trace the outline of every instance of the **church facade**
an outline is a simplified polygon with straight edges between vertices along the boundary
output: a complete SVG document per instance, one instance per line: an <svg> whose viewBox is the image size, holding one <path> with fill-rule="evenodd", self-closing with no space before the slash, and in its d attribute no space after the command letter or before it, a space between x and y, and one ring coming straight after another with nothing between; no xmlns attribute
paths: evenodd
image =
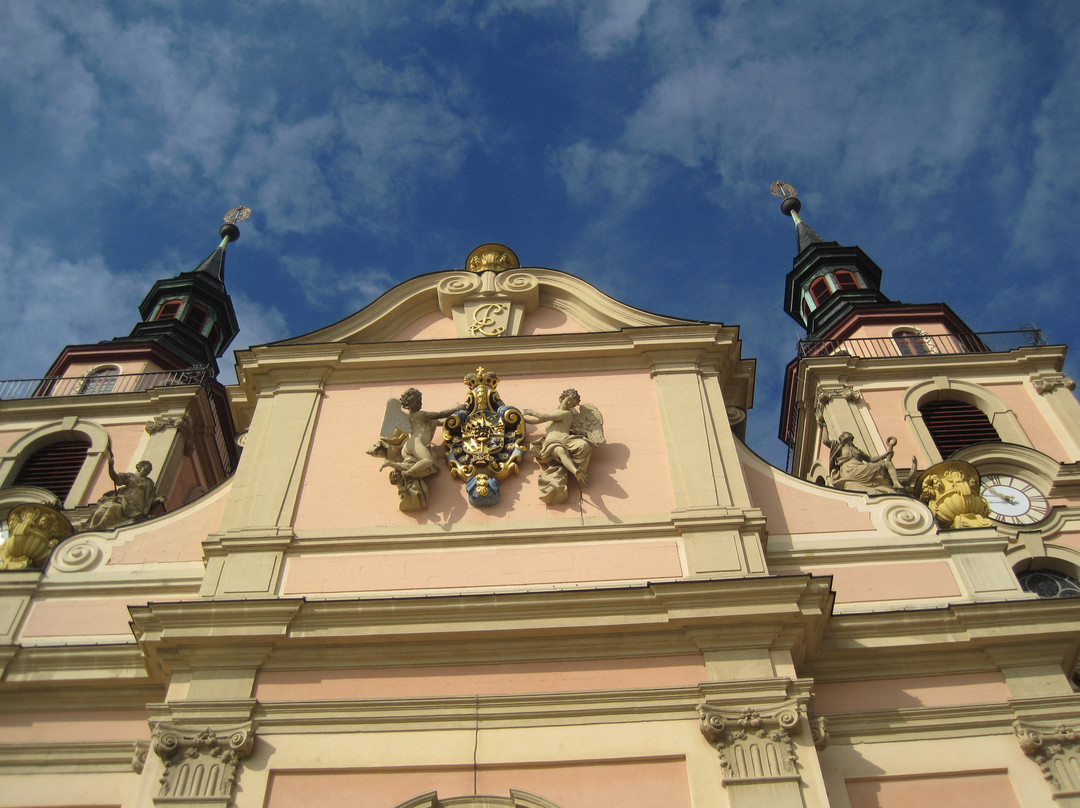
<svg viewBox="0 0 1080 808"><path fill-rule="evenodd" d="M735 327L634 310L560 270L524 266L506 245L478 246L458 270L421 275L397 286L354 315L313 333L236 352L238 384L222 388L215 367L237 331L224 283L225 248L240 232L228 223L221 246L195 270L154 285L131 337L65 349L45 378L0 393L0 670L0 804L7 806L224 806L281 808L316 799L322 806L451 807L895 808L923 803L1011 808L1080 804L1080 698L1073 680L1080 640L1080 407L1062 370L1066 349L1030 335L973 332L948 306L894 303L881 293L881 271L860 249L824 241L799 218L798 199L783 193L798 241L784 307L808 332L787 372L780 434L791 450L788 471L769 466L742 442L756 374Z"/></svg>

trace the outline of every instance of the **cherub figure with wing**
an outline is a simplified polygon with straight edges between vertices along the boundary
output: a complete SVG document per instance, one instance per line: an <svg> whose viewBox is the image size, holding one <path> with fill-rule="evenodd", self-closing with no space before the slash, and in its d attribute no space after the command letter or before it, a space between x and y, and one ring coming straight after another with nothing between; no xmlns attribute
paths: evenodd
<svg viewBox="0 0 1080 808"><path fill-rule="evenodd" d="M571 475L583 486L587 483L587 470L594 446L605 443L602 415L594 405L581 402L577 390L569 389L561 393L558 407L554 410L544 413L528 409L523 410L525 421L532 424L545 423L550 424L543 438L532 443L531 448L544 470L540 476L540 499L547 504L557 504L566 500L568 495L568 482Z"/></svg>
<svg viewBox="0 0 1080 808"><path fill-rule="evenodd" d="M436 427L441 420L464 406L460 404L439 412L423 411L421 392L415 388L408 388L398 400L388 399L380 439L367 451L371 455L385 458L382 468L391 468L390 481L397 486L399 493L399 508L403 511L414 511L426 508L428 500L427 484L422 479L438 472L436 461L430 445Z"/></svg>

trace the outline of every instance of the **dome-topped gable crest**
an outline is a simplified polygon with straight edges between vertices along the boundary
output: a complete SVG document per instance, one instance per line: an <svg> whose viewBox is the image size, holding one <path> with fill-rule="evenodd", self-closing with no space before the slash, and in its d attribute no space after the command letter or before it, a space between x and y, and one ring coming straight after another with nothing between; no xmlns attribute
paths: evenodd
<svg viewBox="0 0 1080 808"><path fill-rule="evenodd" d="M334 342L373 342L456 337L462 339L523 336L538 333L564 332L569 333L610 332L635 327L670 325L688 321L649 313L614 300L586 282L562 271L538 267L521 267L515 253L504 245L489 242L474 249L466 259L465 270L451 270L419 276L394 287L363 309L337 323L311 333L283 341L286 345Z"/></svg>

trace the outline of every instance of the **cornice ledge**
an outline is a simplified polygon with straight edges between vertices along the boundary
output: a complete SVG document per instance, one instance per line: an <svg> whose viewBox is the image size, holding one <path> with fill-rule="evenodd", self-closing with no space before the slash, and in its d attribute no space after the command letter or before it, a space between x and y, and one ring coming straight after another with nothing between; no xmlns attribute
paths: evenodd
<svg viewBox="0 0 1080 808"><path fill-rule="evenodd" d="M145 705L151 723L169 723L199 730L208 725L241 724L250 720L258 707L258 702L255 698L243 699L213 700L190 700L149 703Z"/></svg>
<svg viewBox="0 0 1080 808"><path fill-rule="evenodd" d="M8 683L39 683L44 686L67 688L72 680L125 680L125 687L134 686L133 680L149 681L142 654L134 640L129 642L87 645L10 646L18 651L6 666L4 681Z"/></svg>
<svg viewBox="0 0 1080 808"><path fill-rule="evenodd" d="M396 550L425 548L510 546L535 543L541 539L548 543L588 543L600 541L626 542L676 540L681 533L665 514L665 518L636 517L614 524L605 519L587 520L583 523L567 519L553 534L551 520L538 520L532 523L516 524L513 532L493 533L491 529L469 528L448 533L434 528L424 532L415 528L396 528L380 531L356 529L350 532L335 528L296 532L292 549L316 550L323 549L337 549Z"/></svg>
<svg viewBox="0 0 1080 808"><path fill-rule="evenodd" d="M691 529L695 531L712 528L737 529L744 527L756 530L767 526L767 520L762 510L755 507L737 508L707 507L676 509L671 512L672 523L680 530Z"/></svg>
<svg viewBox="0 0 1080 808"><path fill-rule="evenodd" d="M1045 722L1058 723L1069 722L1080 725L1080 693L1034 698L1012 698L1007 701L1018 718L1026 722Z"/></svg>
<svg viewBox="0 0 1080 808"><path fill-rule="evenodd" d="M1008 704L979 704L947 707L892 708L875 711L864 711L849 713L827 713L828 729L831 743L857 743L862 740L902 740L931 737L942 738L982 735L1012 735L1015 716Z"/></svg>
<svg viewBox="0 0 1080 808"><path fill-rule="evenodd" d="M264 645L284 638L292 621L304 603L304 599L288 599L229 601L201 599L175 602L154 602L129 608L133 633L145 653L156 657L160 648L201 645L208 648L236 647L240 645Z"/></svg>
<svg viewBox="0 0 1080 808"><path fill-rule="evenodd" d="M88 687L74 688L63 682L58 685L51 680L30 684L20 683L19 687L0 690L0 713L27 713L84 711L89 710L115 711L132 710L144 711L147 704L163 698L165 688L146 679L144 670L144 682L124 682L122 687Z"/></svg>
<svg viewBox="0 0 1080 808"><path fill-rule="evenodd" d="M266 636L267 632L259 629L268 628L271 635L283 634L289 621L306 601L302 598L280 598L272 600L237 600L195 599L187 601L152 602L142 606L130 606L129 610L136 621L134 628L137 639L144 626L149 626L152 619L162 631L168 631L174 636L202 635L208 632L217 633L231 624L243 634L253 636Z"/></svg>
<svg viewBox="0 0 1080 808"><path fill-rule="evenodd" d="M693 579L620 587L542 591L526 591L399 598L322 600L307 602L289 626L290 635L309 637L365 636L374 641L387 641L394 637L415 639L418 631L432 639L442 633L460 638L468 635L489 636L508 631L534 631L546 634L594 632L601 628L626 631L719 624L747 626L806 619L807 614L820 614L831 597L828 579L801 575L716 579Z"/></svg>
<svg viewBox="0 0 1080 808"><path fill-rule="evenodd" d="M66 773L131 773L134 740L110 741L81 741L72 742L22 743L15 745L0 744L0 774L41 774L54 775Z"/></svg>
<svg viewBox="0 0 1080 808"><path fill-rule="evenodd" d="M687 719L694 716L700 698L695 687L673 687L612 691L589 691L537 694L400 699L377 699L261 702L253 715L260 735L265 736L275 730L290 733L303 726L306 731L341 732L344 726L354 730L360 725L367 731L380 726L440 726L444 728L471 728L475 726L478 707L481 719L486 722L512 721L516 724L537 725L583 721L595 719L608 723L653 720Z"/></svg>
<svg viewBox="0 0 1080 808"><path fill-rule="evenodd" d="M262 527L258 528L243 528L211 533L202 542L205 554L210 555L236 551L284 551L290 548L297 537L292 530L287 528Z"/></svg>
<svg viewBox="0 0 1080 808"><path fill-rule="evenodd" d="M1064 639L1080 634L1080 609L1067 599L1059 600L1014 600L950 605L942 608L923 610L851 613L833 616L827 625L823 643L823 652L837 652L844 649L879 650L916 646L925 651L936 645L946 646L964 642L984 647L995 644L1042 643L1053 637Z"/></svg>
<svg viewBox="0 0 1080 808"><path fill-rule="evenodd" d="M702 702L713 706L759 704L774 704L785 701L792 700L802 704L808 703L811 698L813 680L808 678L792 679L785 677L769 677L765 678L701 682L697 689Z"/></svg>

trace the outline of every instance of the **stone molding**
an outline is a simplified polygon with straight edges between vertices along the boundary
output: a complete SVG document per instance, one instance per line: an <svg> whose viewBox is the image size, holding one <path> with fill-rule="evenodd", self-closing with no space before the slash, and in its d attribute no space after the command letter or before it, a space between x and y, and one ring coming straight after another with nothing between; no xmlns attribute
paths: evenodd
<svg viewBox="0 0 1080 808"><path fill-rule="evenodd" d="M856 403L862 401L862 395L859 390L847 385L822 386L817 392L815 407L815 414L818 424L822 423L824 419L824 409L831 400L838 399Z"/></svg>
<svg viewBox="0 0 1080 808"><path fill-rule="evenodd" d="M210 727L197 731L171 724L161 723L154 728L152 739L152 749L164 763L164 770L159 780L160 790L153 803L158 806L196 805L202 807L217 806L224 808L231 802L239 764L251 754L255 738L251 723L215 729Z"/></svg>
<svg viewBox="0 0 1080 808"><path fill-rule="evenodd" d="M140 746L144 754L148 747L146 741L133 742L129 740L91 741L81 740L67 743L56 742L0 744L0 778L20 774L44 775L48 776L74 773L115 774L131 774L136 751Z"/></svg>
<svg viewBox="0 0 1080 808"><path fill-rule="evenodd" d="M477 795L440 799L437 792L429 792L399 804L396 808L560 808L555 803L531 793L516 789L510 789L510 797L504 797Z"/></svg>
<svg viewBox="0 0 1080 808"><path fill-rule="evenodd" d="M445 314L453 317L458 338L472 338L514 336L519 334L525 313L536 309L539 304L539 281L534 274L525 270L512 269L499 274L490 270L482 271L479 275L469 272L452 274L440 280L437 287L439 309Z"/></svg>
<svg viewBox="0 0 1080 808"><path fill-rule="evenodd" d="M1035 390L1041 395L1051 392L1059 387L1063 387L1071 391L1076 389L1076 384L1073 379L1061 373L1042 373L1031 376L1031 383Z"/></svg>
<svg viewBox="0 0 1080 808"><path fill-rule="evenodd" d="M175 429L183 439L184 454L189 457L193 454L195 447L195 440L194 431L190 419L186 416L165 416L159 415L146 422L145 431L151 435L163 432L168 429Z"/></svg>
<svg viewBox="0 0 1080 808"><path fill-rule="evenodd" d="M78 537L61 543L52 556L50 566L51 570L67 573L88 571L97 567L104 557L102 540L88 537Z"/></svg>
<svg viewBox="0 0 1080 808"><path fill-rule="evenodd" d="M762 706L722 707L705 704L699 706L700 729L705 738L720 754L724 787L744 782L756 783L799 780L796 745L792 735L797 733L800 722L800 706L795 699L769 707Z"/></svg>
<svg viewBox="0 0 1080 808"><path fill-rule="evenodd" d="M1069 796L1080 796L1080 725L1047 722L1031 723L1018 720L1012 724L1021 748L1040 768L1056 799Z"/></svg>

